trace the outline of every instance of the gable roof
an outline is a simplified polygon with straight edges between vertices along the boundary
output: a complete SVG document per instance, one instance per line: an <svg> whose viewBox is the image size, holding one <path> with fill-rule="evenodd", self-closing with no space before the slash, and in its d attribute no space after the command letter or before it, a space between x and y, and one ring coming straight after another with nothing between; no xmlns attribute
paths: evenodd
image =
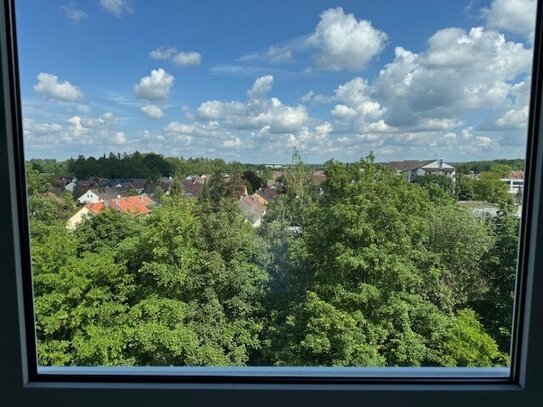
<svg viewBox="0 0 543 407"><path fill-rule="evenodd" d="M255 193L259 195L267 201L270 202L277 194L277 189L275 188L269 187L265 187L256 191Z"/></svg>
<svg viewBox="0 0 543 407"><path fill-rule="evenodd" d="M156 202L146 194L141 195L108 199L102 202L85 204L85 207L89 209L92 213L96 215L106 208L119 211L127 214L140 215L148 214L156 204Z"/></svg>
<svg viewBox="0 0 543 407"><path fill-rule="evenodd" d="M513 170L509 172L508 177L510 179L524 179L524 171L520 170Z"/></svg>
<svg viewBox="0 0 543 407"><path fill-rule="evenodd" d="M408 171L415 170L419 168L429 164L436 160L406 160L402 161L392 161L388 163L381 164L385 166L389 169L395 171Z"/></svg>
<svg viewBox="0 0 543 407"><path fill-rule="evenodd" d="M203 192L204 186L202 183L197 183L190 181L183 181L182 186L186 196L191 197L199 197L201 196Z"/></svg>
<svg viewBox="0 0 543 407"><path fill-rule="evenodd" d="M259 220L266 212L266 206L257 201L256 199L251 196L245 196L238 201L238 206L244 216L250 220L253 224Z"/></svg>

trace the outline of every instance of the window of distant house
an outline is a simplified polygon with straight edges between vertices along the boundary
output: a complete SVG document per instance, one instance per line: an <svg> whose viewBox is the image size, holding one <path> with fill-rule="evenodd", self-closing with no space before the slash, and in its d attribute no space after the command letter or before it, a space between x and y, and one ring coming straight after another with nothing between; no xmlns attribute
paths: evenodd
<svg viewBox="0 0 543 407"><path fill-rule="evenodd" d="M492 0L444 2L305 1L255 2L183 1L149 2L103 1L18 2L17 17L38 366L171 366L468 367L509 369L522 198L536 0Z"/></svg>

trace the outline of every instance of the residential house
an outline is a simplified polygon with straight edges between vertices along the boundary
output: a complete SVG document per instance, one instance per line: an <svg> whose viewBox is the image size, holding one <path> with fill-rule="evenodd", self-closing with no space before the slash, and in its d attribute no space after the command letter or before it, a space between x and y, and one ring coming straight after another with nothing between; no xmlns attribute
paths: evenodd
<svg viewBox="0 0 543 407"><path fill-rule="evenodd" d="M510 171L507 177L500 180L508 186L510 194L518 195L522 195L524 188L524 171Z"/></svg>
<svg viewBox="0 0 543 407"><path fill-rule="evenodd" d="M256 194L249 196L245 196L241 198L238 202L238 206L242 213L251 224L255 228L260 226L262 218L266 212L266 206L259 201L256 197Z"/></svg>
<svg viewBox="0 0 543 407"><path fill-rule="evenodd" d="M70 180L70 182L64 186L64 190L69 192L72 193L73 193L75 186L76 188L77 183L77 179L73 178L75 179Z"/></svg>
<svg viewBox="0 0 543 407"><path fill-rule="evenodd" d="M118 198L126 194L128 190L123 188L117 187L109 187L105 188L94 188L88 190L77 199L77 203L80 204L93 203L102 202L108 199Z"/></svg>
<svg viewBox="0 0 543 407"><path fill-rule="evenodd" d="M437 175L449 178L454 182L456 178L456 168L446 163L441 159L437 160L416 160L394 161L382 164L392 171L396 171L398 173L404 173L408 181L410 181L419 176L430 175Z"/></svg>
<svg viewBox="0 0 543 407"><path fill-rule="evenodd" d="M80 223L90 216L96 215L106 209L115 210L126 214L137 215L146 215L151 212L156 203L153 199L146 194L140 194L142 195L123 197L113 198L107 199L103 201L91 203L87 203L74 214L66 223L66 228L70 230L75 230Z"/></svg>
<svg viewBox="0 0 543 407"><path fill-rule="evenodd" d="M253 195L254 199L255 199L260 203L263 205L268 205L272 199L276 196L278 191L276 187L272 186L273 187L266 187L258 189Z"/></svg>
<svg viewBox="0 0 543 407"><path fill-rule="evenodd" d="M181 185L186 196L189 197L196 197L196 198L200 197L203 193L204 188L204 184L202 183L197 183L192 181L186 180L184 181L183 181Z"/></svg>

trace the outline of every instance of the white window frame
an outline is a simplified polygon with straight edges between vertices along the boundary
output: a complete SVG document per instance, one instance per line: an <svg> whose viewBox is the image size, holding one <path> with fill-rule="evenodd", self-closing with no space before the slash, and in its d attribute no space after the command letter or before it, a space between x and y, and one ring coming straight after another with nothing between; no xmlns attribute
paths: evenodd
<svg viewBox="0 0 543 407"><path fill-rule="evenodd" d="M454 379L447 369L342 369L206 368L150 369L52 368L38 370L35 365L35 341L33 320L27 211L23 153L17 51L14 23L14 0L3 0L0 4L0 197L0 368L0 406L134 406L243 405L270 406L294 405L331 406L471 406L513 406L534 407L543 405L543 221L543 155L543 126L540 120L542 116L543 57L543 0L538 0L536 33L534 45L533 81L528 130L529 134L519 267L521 271L518 278L511 374L498 370L456 369Z"/></svg>

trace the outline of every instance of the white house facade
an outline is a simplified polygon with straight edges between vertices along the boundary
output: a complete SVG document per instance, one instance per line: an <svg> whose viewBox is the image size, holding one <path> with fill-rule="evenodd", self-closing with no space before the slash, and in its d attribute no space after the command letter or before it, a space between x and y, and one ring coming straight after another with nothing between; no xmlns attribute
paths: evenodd
<svg viewBox="0 0 543 407"><path fill-rule="evenodd" d="M77 201L78 204L95 203L102 201L100 197L96 192L91 189L90 189L78 198Z"/></svg>

